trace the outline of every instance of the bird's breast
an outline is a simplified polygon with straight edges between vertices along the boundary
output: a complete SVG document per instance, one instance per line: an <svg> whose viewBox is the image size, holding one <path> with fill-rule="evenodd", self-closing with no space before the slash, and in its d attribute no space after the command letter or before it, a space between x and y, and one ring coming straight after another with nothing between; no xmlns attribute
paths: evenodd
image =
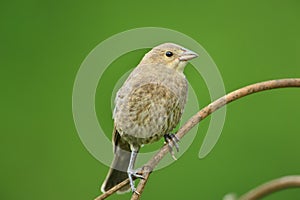
<svg viewBox="0 0 300 200"><path fill-rule="evenodd" d="M137 70L132 72L127 80L119 91L115 100L116 105L114 113L114 119L116 128L124 139L127 139L131 143L139 145L152 142L158 140L165 134L171 131L179 122L186 102L187 92L187 81L183 75L174 73L169 71L157 73L148 70L146 74Z"/></svg>

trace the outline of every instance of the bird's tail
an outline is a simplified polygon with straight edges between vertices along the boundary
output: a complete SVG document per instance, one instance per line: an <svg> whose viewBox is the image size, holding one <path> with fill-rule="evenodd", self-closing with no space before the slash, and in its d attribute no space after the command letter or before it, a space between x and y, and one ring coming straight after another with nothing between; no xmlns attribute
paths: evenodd
<svg viewBox="0 0 300 200"><path fill-rule="evenodd" d="M119 133L115 130L114 137L114 143L115 147L114 152L115 153L114 158L112 162L112 164L107 176L103 184L102 183L101 191L104 192L108 191L110 189L121 182L127 179L128 177L127 171L130 159L131 152L130 149L130 145L120 137ZM129 191L130 187L129 183L128 185L126 185L120 189L119 189L118 193L123 193Z"/></svg>

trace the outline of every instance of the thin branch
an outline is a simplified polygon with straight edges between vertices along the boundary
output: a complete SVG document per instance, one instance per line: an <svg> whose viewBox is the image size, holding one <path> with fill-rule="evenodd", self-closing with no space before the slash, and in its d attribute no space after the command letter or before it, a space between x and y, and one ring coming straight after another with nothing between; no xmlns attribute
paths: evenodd
<svg viewBox="0 0 300 200"><path fill-rule="evenodd" d="M216 100L207 106L202 109L187 121L178 131L175 135L180 139L191 129L198 123L209 115L223 106L233 101L248 95L258 92L272 89L288 87L300 87L300 78L296 78L294 79L286 79L272 80L258 83L250 85L234 91ZM163 157L168 153L168 148L165 144L158 153L151 159L150 159L146 165L153 169L154 169ZM141 181L138 186L137 191L140 195L138 196L140 197L147 181ZM148 178L150 176L147 176L147 180ZM140 198L135 198L138 199Z"/></svg>
<svg viewBox="0 0 300 200"><path fill-rule="evenodd" d="M126 185L129 184L129 179L127 179L123 181L117 185L113 187L101 195L94 199L97 200L101 200L105 199L120 189Z"/></svg>
<svg viewBox="0 0 300 200"><path fill-rule="evenodd" d="M300 187L300 176L295 176L288 176L273 180L262 185L250 191L239 198L239 200L256 200L266 196L270 194L278 191L281 190L294 187Z"/></svg>
<svg viewBox="0 0 300 200"><path fill-rule="evenodd" d="M233 101L248 95L262 91L279 88L292 87L300 87L300 78L289 78L291 79L286 79L272 80L258 83L247 86L234 91L218 99L211 103L207 106L202 109L188 120L178 131L176 135L179 139L183 137L191 129L202 120L204 119L212 113L220 108L225 105ZM164 145L159 152L154 155L143 167L149 169L142 172L145 178L145 179L140 181L137 188L137 192L132 195L132 200L138 200L140 197L143 191L151 172L158 164L167 153L168 155L168 146ZM105 195L106 193L102 194Z"/></svg>

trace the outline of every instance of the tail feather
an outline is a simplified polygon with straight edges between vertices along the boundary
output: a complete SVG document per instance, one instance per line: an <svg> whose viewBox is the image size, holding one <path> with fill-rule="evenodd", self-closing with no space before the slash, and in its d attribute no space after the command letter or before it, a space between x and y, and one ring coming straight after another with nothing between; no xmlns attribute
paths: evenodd
<svg viewBox="0 0 300 200"><path fill-rule="evenodd" d="M105 180L103 184L102 183L101 191L104 192L108 191L110 189L121 182L127 179L128 177L127 171L130 159L131 152L130 149L130 145L120 137L119 133L115 130L114 134L114 142L115 146L114 153L115 153L113 161L111 167ZM130 185L128 184L119 190L118 193L121 193L129 191L130 187Z"/></svg>

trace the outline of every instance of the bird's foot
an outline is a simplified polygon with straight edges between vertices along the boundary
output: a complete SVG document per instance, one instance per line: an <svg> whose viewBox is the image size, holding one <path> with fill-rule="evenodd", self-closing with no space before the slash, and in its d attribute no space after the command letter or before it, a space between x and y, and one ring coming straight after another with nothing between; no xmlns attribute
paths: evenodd
<svg viewBox="0 0 300 200"><path fill-rule="evenodd" d="M141 173L141 169L138 169L134 170L128 170L128 173L127 171L129 179L132 192L137 193L139 196L139 194L136 190L134 182L134 180L138 178L143 179L144 179L144 177Z"/></svg>
<svg viewBox="0 0 300 200"><path fill-rule="evenodd" d="M172 147L172 143L174 147L175 145L175 147L178 153L179 151L179 146L178 144L179 140L175 134L169 133L170 134L165 134L164 137L165 141L168 145L169 151L170 152L173 159L176 160L177 160L174 154L173 148Z"/></svg>

